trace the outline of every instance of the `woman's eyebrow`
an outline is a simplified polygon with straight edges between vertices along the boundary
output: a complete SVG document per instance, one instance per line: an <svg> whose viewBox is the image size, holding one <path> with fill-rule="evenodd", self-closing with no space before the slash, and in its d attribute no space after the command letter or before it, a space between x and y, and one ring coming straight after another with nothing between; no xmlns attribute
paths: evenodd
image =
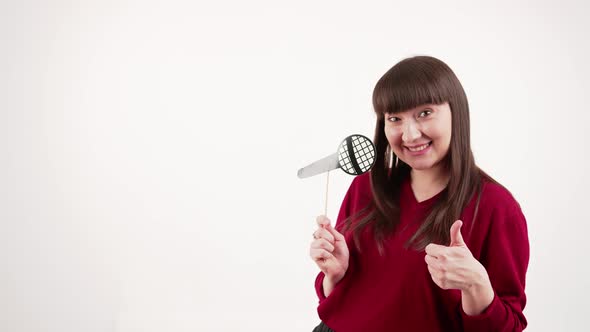
<svg viewBox="0 0 590 332"><path fill-rule="evenodd" d="M435 111L438 109L434 106L436 105L426 105L417 110L419 111L423 111L427 109L432 110L430 111Z"/></svg>

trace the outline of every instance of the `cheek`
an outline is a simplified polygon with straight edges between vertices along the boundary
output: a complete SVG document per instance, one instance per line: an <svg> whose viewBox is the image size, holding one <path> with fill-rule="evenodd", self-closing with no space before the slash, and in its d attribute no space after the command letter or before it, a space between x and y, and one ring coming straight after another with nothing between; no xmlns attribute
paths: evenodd
<svg viewBox="0 0 590 332"><path fill-rule="evenodd" d="M451 139L451 131L449 130L439 130L437 134L438 134L439 147L440 145L443 149L447 150L449 148Z"/></svg>
<svg viewBox="0 0 590 332"><path fill-rule="evenodd" d="M401 135L386 135L389 145L393 151L396 155L400 155L403 153L401 145L402 144Z"/></svg>
<svg viewBox="0 0 590 332"><path fill-rule="evenodd" d="M447 154L450 147L450 138L451 140L450 132L442 131L435 131L437 132L433 132L431 137L434 141L434 145L435 149L438 153L442 155L446 155Z"/></svg>
<svg viewBox="0 0 590 332"><path fill-rule="evenodd" d="M401 133L399 133L399 131L389 128L385 128L385 135L390 145L394 147L399 144L400 144L401 140Z"/></svg>
<svg viewBox="0 0 590 332"><path fill-rule="evenodd" d="M447 145L450 141L450 130L446 130L446 128L442 128L439 126L429 126L423 128L423 133L428 137L436 141L440 145Z"/></svg>
<svg viewBox="0 0 590 332"><path fill-rule="evenodd" d="M452 130L452 120L449 113L449 115L439 129L442 140L445 146L447 147L450 145Z"/></svg>

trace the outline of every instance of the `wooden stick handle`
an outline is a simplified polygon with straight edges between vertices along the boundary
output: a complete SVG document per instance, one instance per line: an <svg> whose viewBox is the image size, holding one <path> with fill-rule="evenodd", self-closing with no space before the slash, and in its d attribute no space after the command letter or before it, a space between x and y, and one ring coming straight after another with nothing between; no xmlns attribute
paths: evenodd
<svg viewBox="0 0 590 332"><path fill-rule="evenodd" d="M329 181L329 177L330 171L328 171L327 174L326 184L325 195L325 203L324 212L324 216L327 216L328 197Z"/></svg>

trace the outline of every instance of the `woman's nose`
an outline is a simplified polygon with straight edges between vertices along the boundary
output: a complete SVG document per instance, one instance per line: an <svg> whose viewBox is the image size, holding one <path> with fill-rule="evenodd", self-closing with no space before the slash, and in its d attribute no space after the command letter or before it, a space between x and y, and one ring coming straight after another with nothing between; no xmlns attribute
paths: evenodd
<svg viewBox="0 0 590 332"><path fill-rule="evenodd" d="M421 137L421 132L415 123L410 122L406 124L403 130L402 139L405 142L411 142Z"/></svg>

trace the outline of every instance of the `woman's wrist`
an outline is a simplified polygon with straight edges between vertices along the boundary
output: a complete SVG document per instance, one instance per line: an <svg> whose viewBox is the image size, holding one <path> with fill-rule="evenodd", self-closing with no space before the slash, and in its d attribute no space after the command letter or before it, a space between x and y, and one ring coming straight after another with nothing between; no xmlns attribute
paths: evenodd
<svg viewBox="0 0 590 332"><path fill-rule="evenodd" d="M325 275L323 282L323 286L324 294L327 298L332 291L337 283L342 279L344 275L338 276L333 276Z"/></svg>
<svg viewBox="0 0 590 332"><path fill-rule="evenodd" d="M476 281L466 289L462 291L462 303L464 312L468 315L477 315L482 313L491 303L494 297L494 291L488 276L486 272L485 274L476 279Z"/></svg>
<svg viewBox="0 0 590 332"><path fill-rule="evenodd" d="M335 283L332 282L330 278L326 275L324 278L322 285L323 289L324 296L327 297L329 296L332 291L334 287Z"/></svg>

